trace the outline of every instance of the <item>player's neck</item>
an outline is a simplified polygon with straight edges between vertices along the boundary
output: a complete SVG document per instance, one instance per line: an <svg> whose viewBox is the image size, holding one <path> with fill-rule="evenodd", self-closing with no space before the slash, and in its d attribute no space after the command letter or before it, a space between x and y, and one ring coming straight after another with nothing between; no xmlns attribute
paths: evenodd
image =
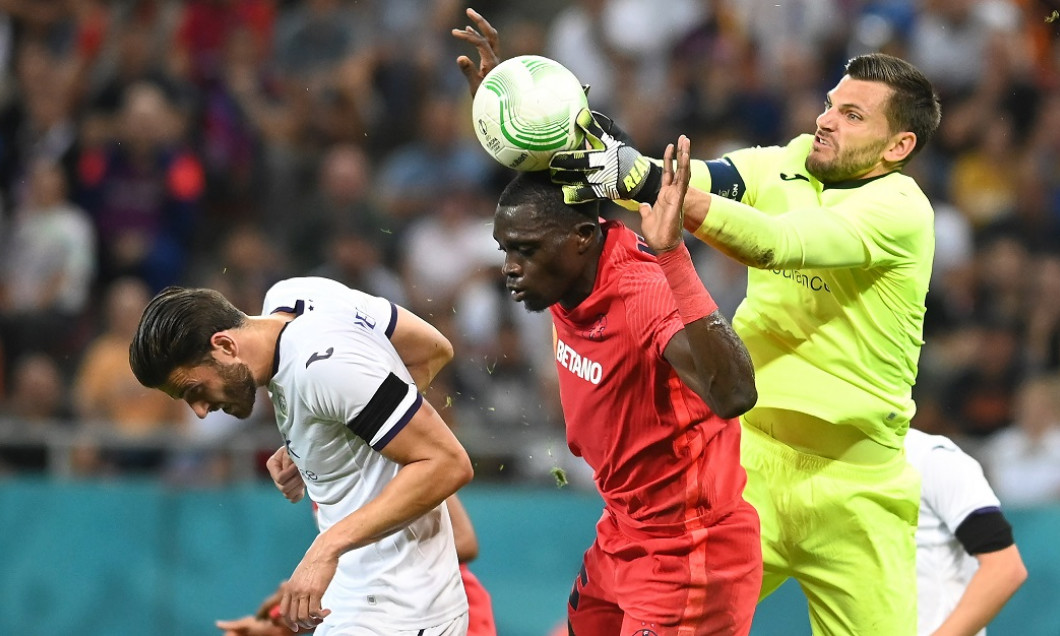
<svg viewBox="0 0 1060 636"><path fill-rule="evenodd" d="M260 386L266 385L273 375L276 352L279 345L279 336L285 326L295 317L291 314L279 312L266 316L257 316L249 317L246 325L241 330L240 338L243 350L247 352L244 359L251 372L256 384Z"/></svg>

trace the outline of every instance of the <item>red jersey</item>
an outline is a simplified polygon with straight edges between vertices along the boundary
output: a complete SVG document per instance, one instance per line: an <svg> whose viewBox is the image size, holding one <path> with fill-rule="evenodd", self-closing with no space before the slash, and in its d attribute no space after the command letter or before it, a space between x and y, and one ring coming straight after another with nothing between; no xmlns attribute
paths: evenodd
<svg viewBox="0 0 1060 636"><path fill-rule="evenodd" d="M620 223L602 221L605 239L594 288L588 297L570 311L557 304L551 307L557 337L556 354L560 392L569 448L593 468L595 481L607 507L621 524L636 528L681 530L698 527L705 519L728 513L740 500L747 475L739 463L739 423L717 417L696 393L687 387L662 355L671 338L684 328L673 295L652 251L640 237Z"/></svg>

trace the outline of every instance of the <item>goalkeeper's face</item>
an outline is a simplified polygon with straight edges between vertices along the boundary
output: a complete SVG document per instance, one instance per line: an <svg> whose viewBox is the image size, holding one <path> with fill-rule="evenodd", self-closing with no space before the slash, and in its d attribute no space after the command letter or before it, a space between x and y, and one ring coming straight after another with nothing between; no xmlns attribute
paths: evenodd
<svg viewBox="0 0 1060 636"><path fill-rule="evenodd" d="M886 160L888 151L893 147L896 137L891 130L886 110L893 90L885 84L844 77L827 96L824 111L816 120L817 128L811 150L805 161L806 170L823 183L829 184L878 176L897 168Z"/></svg>
<svg viewBox="0 0 1060 636"><path fill-rule="evenodd" d="M527 310L537 312L559 303L566 307L574 307L590 293L595 279L594 257L591 248L594 226L590 221L573 225L539 212L530 203L513 206L499 206L494 219L494 237L505 256L502 268L506 287L514 301L523 303Z"/></svg>

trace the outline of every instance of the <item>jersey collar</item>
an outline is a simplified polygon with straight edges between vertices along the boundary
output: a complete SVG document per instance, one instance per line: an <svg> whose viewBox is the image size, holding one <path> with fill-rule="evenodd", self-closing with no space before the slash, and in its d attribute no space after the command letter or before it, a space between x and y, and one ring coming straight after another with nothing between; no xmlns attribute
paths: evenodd
<svg viewBox="0 0 1060 636"><path fill-rule="evenodd" d="M823 190L852 189L857 188L872 182L887 177L900 171L896 170L868 178L847 180L831 184L822 184Z"/></svg>

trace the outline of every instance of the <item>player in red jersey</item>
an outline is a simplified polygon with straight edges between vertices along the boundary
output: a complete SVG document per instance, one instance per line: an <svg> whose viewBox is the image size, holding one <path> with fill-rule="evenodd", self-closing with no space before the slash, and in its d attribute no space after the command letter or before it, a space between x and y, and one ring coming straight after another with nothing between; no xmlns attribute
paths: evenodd
<svg viewBox="0 0 1060 636"><path fill-rule="evenodd" d="M546 172L521 172L501 194L494 220L494 236L506 257L502 270L513 298L534 312L550 308L555 328L556 358L569 447L591 466L606 507L572 590L568 607L569 632L577 636L688 636L748 634L762 578L758 514L741 496L747 476L739 462L740 426L735 418L752 407L757 397L749 354L698 278L682 238L682 206L689 180L689 141L682 136L675 152L673 144L666 150L660 195L654 206L641 205L643 239L619 222L600 221L597 207L568 206ZM496 65L496 32L478 13L467 12L479 27L453 33L478 47L482 61L477 68L463 55L458 61L474 93L486 72Z"/></svg>

